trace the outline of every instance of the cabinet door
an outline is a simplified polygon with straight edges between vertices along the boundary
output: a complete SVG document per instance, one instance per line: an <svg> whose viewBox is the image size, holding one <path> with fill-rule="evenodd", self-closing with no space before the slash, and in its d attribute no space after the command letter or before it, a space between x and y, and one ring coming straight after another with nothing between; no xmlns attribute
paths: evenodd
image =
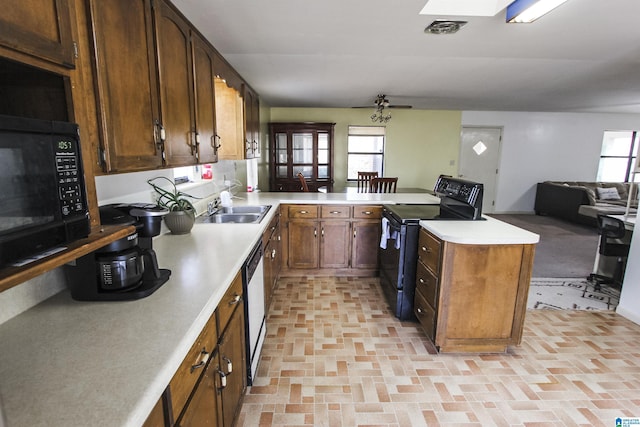
<svg viewBox="0 0 640 427"><path fill-rule="evenodd" d="M380 242L381 227L379 221L368 221L353 221L353 228L352 260L351 263L352 268L369 269L378 269L378 249Z"/></svg>
<svg viewBox="0 0 640 427"><path fill-rule="evenodd" d="M0 16L0 44L9 48L74 69L74 49L71 30L71 18L69 9L68 0L11 0L3 2L2 12Z"/></svg>
<svg viewBox="0 0 640 427"><path fill-rule="evenodd" d="M97 87L97 98L101 143L104 154L105 168L107 172L119 172L151 169L162 165L162 152L156 144L159 119L158 106L156 68L150 0L90 0L90 19L93 38L94 59Z"/></svg>
<svg viewBox="0 0 640 427"><path fill-rule="evenodd" d="M219 374L218 372L217 355L214 355L215 358L208 364L205 372L195 388L187 406L174 426L181 427L192 427L221 426L222 412L221 400L218 394L218 388L216 382L216 378Z"/></svg>
<svg viewBox="0 0 640 427"><path fill-rule="evenodd" d="M288 238L289 268L295 268L308 269L317 268L319 264L318 224L317 220L296 220L288 222Z"/></svg>
<svg viewBox="0 0 640 427"><path fill-rule="evenodd" d="M161 115L165 133L165 141L166 163L170 166L190 165L194 163L196 150L193 117L192 62L190 43L190 31L188 22L184 20L166 3L161 1L156 8L155 14L156 20L156 37L158 53Z"/></svg>
<svg viewBox="0 0 640 427"><path fill-rule="evenodd" d="M245 158L250 158L259 157L259 101L257 95L244 84L244 121L245 143Z"/></svg>
<svg viewBox="0 0 640 427"><path fill-rule="evenodd" d="M215 115L215 103L213 65L213 52L207 44L198 36L192 33L193 76L194 82L196 133L197 154L199 163L214 163L218 161Z"/></svg>
<svg viewBox="0 0 640 427"><path fill-rule="evenodd" d="M226 385L221 388L221 393L223 412L223 427L231 427L239 407L240 402L246 386L246 358L244 316L244 311L242 307L238 307L234 312L229 322L226 330L220 340L219 347L219 360L220 370L225 374Z"/></svg>
<svg viewBox="0 0 640 427"><path fill-rule="evenodd" d="M264 290L265 308L265 312L267 312L269 306L270 306L272 291L274 280L274 259L272 255L273 249L272 241L269 239L267 244L264 248Z"/></svg>
<svg viewBox="0 0 640 427"><path fill-rule="evenodd" d="M337 220L335 221L325 221L321 222L320 263L320 268L349 268L350 230L350 224L347 220L341 221Z"/></svg>

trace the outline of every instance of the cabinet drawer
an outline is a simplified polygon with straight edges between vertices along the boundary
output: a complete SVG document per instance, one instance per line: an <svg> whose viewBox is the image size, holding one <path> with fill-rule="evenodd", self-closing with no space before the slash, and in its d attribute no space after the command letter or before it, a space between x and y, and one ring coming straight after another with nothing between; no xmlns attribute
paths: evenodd
<svg viewBox="0 0 640 427"><path fill-rule="evenodd" d="M436 312L428 303L420 291L416 291L414 302L414 313L424 330L426 334L431 340L433 342L435 342L436 313Z"/></svg>
<svg viewBox="0 0 640 427"><path fill-rule="evenodd" d="M169 384L171 395L171 405L173 413L176 416L181 413L198 379L204 370L206 363L214 352L217 342L217 331L215 313L205 326L178 369Z"/></svg>
<svg viewBox="0 0 640 427"><path fill-rule="evenodd" d="M321 205L321 218L350 218L350 206L343 205L337 206L333 206Z"/></svg>
<svg viewBox="0 0 640 427"><path fill-rule="evenodd" d="M427 301L432 307L437 308L438 280L421 262L417 262L416 283L416 290L420 291Z"/></svg>
<svg viewBox="0 0 640 427"><path fill-rule="evenodd" d="M382 206L360 205L355 205L353 208L353 218L360 219L380 219L382 215Z"/></svg>
<svg viewBox="0 0 640 427"><path fill-rule="evenodd" d="M314 205L292 205L288 207L288 218L318 218L318 207Z"/></svg>
<svg viewBox="0 0 640 427"><path fill-rule="evenodd" d="M232 284L223 297L216 309L219 335L222 335L233 312L236 307L243 307L242 298L243 292L242 281L242 277L239 271Z"/></svg>
<svg viewBox="0 0 640 427"><path fill-rule="evenodd" d="M418 251L418 259L435 274L439 275L440 258L442 242L438 239L434 237L423 229L421 229L419 238Z"/></svg>

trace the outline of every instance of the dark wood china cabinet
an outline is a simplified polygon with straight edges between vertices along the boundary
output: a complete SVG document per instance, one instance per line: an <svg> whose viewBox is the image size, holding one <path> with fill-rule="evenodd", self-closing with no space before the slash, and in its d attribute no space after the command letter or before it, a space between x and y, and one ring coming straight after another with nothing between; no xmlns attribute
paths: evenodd
<svg viewBox="0 0 640 427"><path fill-rule="evenodd" d="M331 192L333 185L333 151L334 129L335 123L270 123L270 191L302 191L298 173L302 173L306 181L310 191L317 191L321 188L326 188L326 192Z"/></svg>

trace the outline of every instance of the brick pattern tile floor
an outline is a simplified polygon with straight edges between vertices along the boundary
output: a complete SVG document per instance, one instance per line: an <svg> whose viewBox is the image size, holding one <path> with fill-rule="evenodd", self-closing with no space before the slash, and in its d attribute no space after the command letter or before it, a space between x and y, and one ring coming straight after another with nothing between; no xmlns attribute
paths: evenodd
<svg viewBox="0 0 640 427"><path fill-rule="evenodd" d="M527 312L522 345L502 354L436 354L417 323L401 322L394 317L384 301L377 278L280 278L267 319L268 330L256 381L247 391L237 426L556 426L614 426L616 417L640 417L640 327L613 312L531 310Z"/></svg>

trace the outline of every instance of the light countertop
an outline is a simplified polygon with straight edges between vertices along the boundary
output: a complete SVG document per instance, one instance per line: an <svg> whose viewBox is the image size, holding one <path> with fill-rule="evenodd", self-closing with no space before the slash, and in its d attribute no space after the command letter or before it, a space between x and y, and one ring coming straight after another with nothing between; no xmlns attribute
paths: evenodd
<svg viewBox="0 0 640 427"><path fill-rule="evenodd" d="M159 266L173 271L170 280L152 295L141 300L125 302L79 302L72 299L68 291L64 291L0 325L0 396L9 427L62 426L141 426L194 341L218 304L248 255L275 213L273 207L259 224L196 224L190 234L178 236L164 234L153 239ZM234 200L234 204L323 203L373 204L396 203L437 203L438 199L428 194L270 193L247 193ZM474 241L471 235L485 243L489 232L500 232L503 238L511 232L520 243L535 243L532 234L520 233L519 229L496 220L454 223L441 221L431 221L424 226L443 239L464 239L463 243Z"/></svg>
<svg viewBox="0 0 640 427"><path fill-rule="evenodd" d="M444 221L421 221L420 225L442 240L459 244L491 245L498 244L536 244L539 240L539 235L533 233L512 225L488 216L483 216L484 220L472 221L468 221L448 220Z"/></svg>

